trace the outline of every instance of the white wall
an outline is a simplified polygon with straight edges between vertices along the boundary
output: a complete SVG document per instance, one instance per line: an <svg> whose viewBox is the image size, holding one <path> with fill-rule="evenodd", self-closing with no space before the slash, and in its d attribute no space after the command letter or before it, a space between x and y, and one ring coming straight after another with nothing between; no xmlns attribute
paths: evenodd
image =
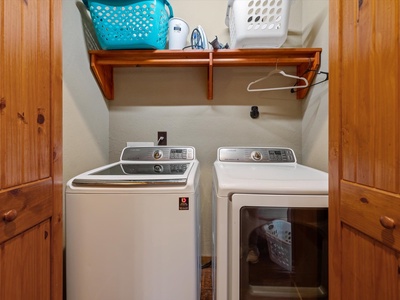
<svg viewBox="0 0 400 300"><path fill-rule="evenodd" d="M108 162L109 140L109 118L108 101L104 100L95 80L90 70L89 63L89 59L86 48L84 38L81 19L79 11L74 0L63 0L63 161L63 170L64 182L76 175L95 167L101 166Z"/></svg>
<svg viewBox="0 0 400 300"><path fill-rule="evenodd" d="M65 174L73 175L103 163L109 145L109 162L117 160L121 150L128 141L147 141L156 142L157 131L168 131L168 145L190 145L196 148L201 167L202 229L202 255L211 255L211 194L212 166L216 156L216 149L221 146L292 146L301 162L303 150L327 148L327 140L319 128L325 124L327 117L327 110L315 110L314 100L320 107L326 95L315 94L317 99L299 101L288 91L280 91L264 93L247 93L246 88L248 83L265 75L272 68L215 68L214 81L214 100L207 100L207 72L205 68L123 68L115 70L115 100L107 102L102 97L90 73L82 38L78 11L75 6L75 0L64 0L64 81L67 88L64 92L64 148ZM210 41L217 35L221 43L229 42L229 33L224 23L227 0L191 0L188 7L189 0L170 0L176 16L183 18L188 22L191 30L199 24L204 28ZM307 10L302 8L303 2L317 2L328 6L328 0L295 0L292 6L288 40L283 47L298 47L302 44L301 28L305 28L312 20L308 14L314 15L313 4ZM327 153L312 151L318 158L315 167L322 169L327 169ZM259 119L251 119L249 115L252 105L259 105L260 115ZM321 136L317 139L309 138L308 131L317 131ZM327 43L328 36L327 31L320 35L320 39ZM310 43L306 46L322 47L322 45ZM303 134L307 140L305 149L302 138ZM312 164L312 159L306 154L307 162ZM287 73L296 71L292 68L288 68ZM77 145L86 145L78 150Z"/></svg>

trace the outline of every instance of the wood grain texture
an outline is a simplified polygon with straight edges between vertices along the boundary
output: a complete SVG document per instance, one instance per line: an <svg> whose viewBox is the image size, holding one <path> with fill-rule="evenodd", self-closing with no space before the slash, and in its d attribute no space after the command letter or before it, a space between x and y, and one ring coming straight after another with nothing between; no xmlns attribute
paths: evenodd
<svg viewBox="0 0 400 300"><path fill-rule="evenodd" d="M329 1L329 8L330 32L329 45L330 51L329 64L330 75L329 84L329 179L329 207L328 214L329 222L328 226L329 230L329 253L328 257L329 277L329 286L334 288L329 288L329 295L330 299L341 299L341 245L340 243L341 239L339 193L339 181L341 174L340 166L342 159L341 153L342 145L341 140L342 136L341 129L341 121L340 117L341 111L341 103L340 101L342 88L342 70L339 66L343 64L342 60L343 58L341 44L342 21L341 8L342 2L338 1Z"/></svg>
<svg viewBox="0 0 400 300"><path fill-rule="evenodd" d="M47 299L62 300L63 251L62 204L63 198L62 161L62 38L61 22L62 0L2 0L0 4L0 30L1 34L0 51L0 214L0 251L4 250L0 259L1 268L7 268L7 274L1 272L0 287L0 299L28 299L37 300ZM42 246L43 234L33 234L34 229L41 230L44 223L46 224L46 244ZM25 285L18 281L20 276L30 287L25 289ZM24 257L29 260L29 264L25 264ZM33 253L27 253L30 246ZM43 274L36 272L43 269Z"/></svg>
<svg viewBox="0 0 400 300"><path fill-rule="evenodd" d="M360 185L343 181L341 184L341 190L340 199L341 197L340 210L341 220L378 241L400 252L400 196ZM383 227L380 221L381 217L387 217L393 220L395 225L393 229L388 229Z"/></svg>
<svg viewBox="0 0 400 300"><path fill-rule="evenodd" d="M62 126L63 122L62 81L62 8L62 1L58 0L52 0L50 3L50 9L51 17L50 21L51 61L50 69L51 79L51 91L50 95L51 101L51 145L50 149L51 167L51 177L53 181L53 197L52 201L53 207L51 223L51 252L51 300L63 300L63 195L64 191L63 186L63 130Z"/></svg>
<svg viewBox="0 0 400 300"><path fill-rule="evenodd" d="M49 4L31 0L28 5L23 1L13 1L7 0L3 2L4 15L3 19L5 45L1 60L2 70L5 79L4 88L1 92L6 106L2 111L1 118L2 152L5 153L1 161L3 174L0 186L6 188L48 177L50 176L50 145L51 141L50 102L50 54L51 48L49 43L50 37L50 17Z"/></svg>
<svg viewBox="0 0 400 300"><path fill-rule="evenodd" d="M400 249L399 219L400 209L400 122L398 116L400 112L400 93L399 89L400 73L400 24L399 19L400 3L396 0L352 0L346 1L330 0L330 136L329 169L330 176L329 209L329 235L330 299L340 300L355 299L377 299L396 300L400 299L399 255Z"/></svg>
<svg viewBox="0 0 400 300"><path fill-rule="evenodd" d="M50 221L39 224L15 238L3 243L0 249L0 279L1 283L0 294L0 299L9 300L7 299L20 300L34 299L41 300L50 300L50 250Z"/></svg>
<svg viewBox="0 0 400 300"><path fill-rule="evenodd" d="M398 259L395 252L389 248L383 246L367 236L345 225L342 231L343 240L342 241L343 264L347 266L346 270L342 275L342 299L353 299L374 300L378 299L393 300L399 299L398 295Z"/></svg>

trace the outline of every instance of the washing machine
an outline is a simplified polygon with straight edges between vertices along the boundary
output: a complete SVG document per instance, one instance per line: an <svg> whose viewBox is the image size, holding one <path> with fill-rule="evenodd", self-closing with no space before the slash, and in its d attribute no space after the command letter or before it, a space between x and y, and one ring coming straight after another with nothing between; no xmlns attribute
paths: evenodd
<svg viewBox="0 0 400 300"><path fill-rule="evenodd" d="M200 299L200 231L199 164L193 147L181 146L159 146L155 147L124 147L119 161L84 173L69 180L66 189L66 282L67 300L108 300L112 299L121 300Z"/></svg>
<svg viewBox="0 0 400 300"><path fill-rule="evenodd" d="M328 174L324 172L299 164L292 149L283 147L223 147L218 149L217 158L214 164L213 173L213 300L323 299L328 299Z"/></svg>

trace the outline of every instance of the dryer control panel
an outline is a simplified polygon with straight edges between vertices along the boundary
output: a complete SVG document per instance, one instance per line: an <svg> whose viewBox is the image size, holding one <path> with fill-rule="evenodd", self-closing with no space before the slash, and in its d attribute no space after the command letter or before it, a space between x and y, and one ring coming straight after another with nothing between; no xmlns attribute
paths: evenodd
<svg viewBox="0 0 400 300"><path fill-rule="evenodd" d="M295 154L293 150L289 148L265 147L253 147L249 148L243 147L224 147L218 149L218 160L226 162L249 162L272 163L296 163L296 159Z"/></svg>
<svg viewBox="0 0 400 300"><path fill-rule="evenodd" d="M175 160L184 161L193 161L195 158L195 150L193 147L179 146L175 147L169 146L155 146L153 147L127 147L123 149L121 156L121 161L177 161Z"/></svg>

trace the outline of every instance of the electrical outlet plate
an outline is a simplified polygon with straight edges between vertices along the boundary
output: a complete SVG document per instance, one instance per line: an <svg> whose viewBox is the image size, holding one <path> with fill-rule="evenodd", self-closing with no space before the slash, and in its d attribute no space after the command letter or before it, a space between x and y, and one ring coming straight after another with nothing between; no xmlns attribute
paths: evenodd
<svg viewBox="0 0 400 300"><path fill-rule="evenodd" d="M159 131L158 134L157 138L158 144L159 145L167 145L167 132L165 131Z"/></svg>

